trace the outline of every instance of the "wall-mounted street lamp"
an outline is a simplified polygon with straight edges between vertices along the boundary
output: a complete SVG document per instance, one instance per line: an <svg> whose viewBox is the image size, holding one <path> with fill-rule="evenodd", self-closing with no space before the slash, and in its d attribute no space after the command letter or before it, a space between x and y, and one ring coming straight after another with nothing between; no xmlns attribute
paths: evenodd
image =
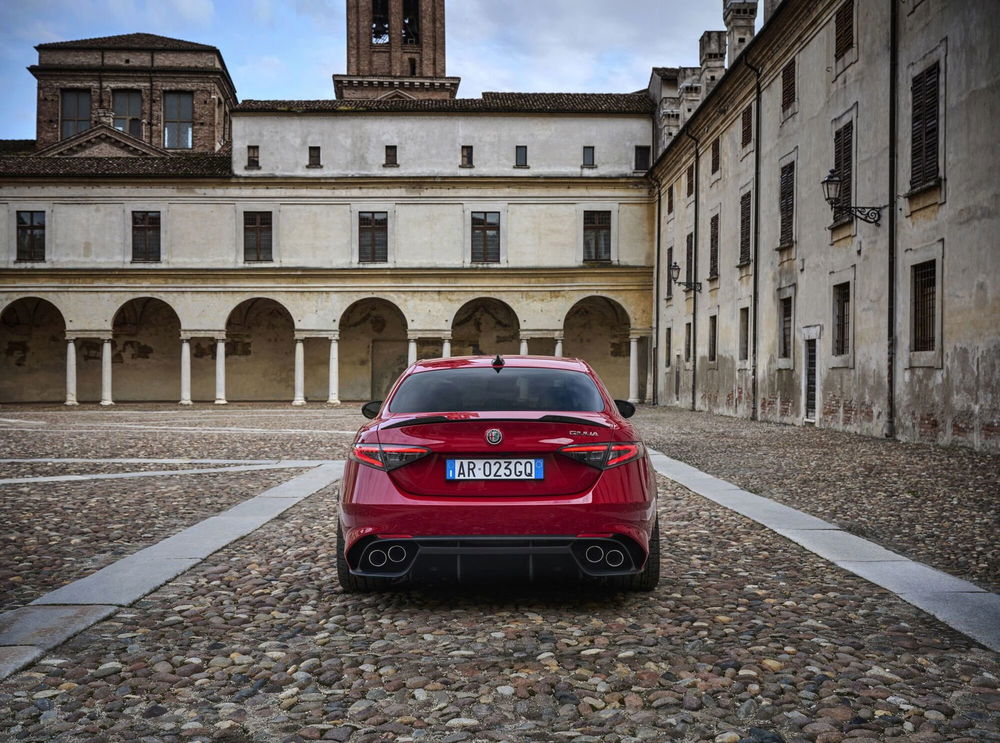
<svg viewBox="0 0 1000 743"><path fill-rule="evenodd" d="M842 180L835 170L831 169L829 173L821 182L825 199L832 208L835 222L840 216L849 214L858 218L867 223L876 225L880 223L882 207L858 206L851 205L845 206L839 204L842 185Z"/></svg>
<svg viewBox="0 0 1000 743"><path fill-rule="evenodd" d="M681 268L675 260L669 268L669 272L673 283L677 284L682 287L689 290L693 289L698 292L702 292L702 286L701 282L696 282L680 281L679 279Z"/></svg>

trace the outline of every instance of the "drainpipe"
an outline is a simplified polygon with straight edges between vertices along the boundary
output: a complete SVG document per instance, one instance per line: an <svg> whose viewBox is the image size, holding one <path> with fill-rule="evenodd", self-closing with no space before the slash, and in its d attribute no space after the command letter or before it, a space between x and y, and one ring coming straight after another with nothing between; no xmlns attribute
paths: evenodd
<svg viewBox="0 0 1000 743"><path fill-rule="evenodd" d="M650 178L654 186L656 195L656 214L654 266L654 320L651 355L653 368L652 381L652 403L658 406L658 380L660 367L658 361L658 344L661 314L660 305L660 267L661 235L661 202L660 181L650 170Z"/></svg>
<svg viewBox="0 0 1000 743"><path fill-rule="evenodd" d="M752 325L751 348L751 399L752 403L751 420L758 420L758 360L759 270L759 230L761 151L761 101L762 97L761 78L761 69L751 64L748 59L748 55L744 54L740 56L744 64L755 74L755 120L753 210L753 220L752 239L753 243L752 270L752 300L751 305Z"/></svg>
<svg viewBox="0 0 1000 743"><path fill-rule="evenodd" d="M897 121L898 89L897 79L898 67L898 4L896 0L889 0L890 10L890 69L889 104L889 150L888 155L889 187L888 254L887 332L887 402L885 436L892 439L896 435L895 412L896 310L896 283L897 219L896 199L897 183Z"/></svg>
<svg viewBox="0 0 1000 743"><path fill-rule="evenodd" d="M692 281L697 281L698 269L699 204L700 200L700 140L692 135L689 131L685 130L685 135L695 143L694 176L694 221L693 230ZM697 327L698 293L695 289L691 288L693 303L692 308L691 359L692 366L691 387L691 411L696 410L697 360Z"/></svg>

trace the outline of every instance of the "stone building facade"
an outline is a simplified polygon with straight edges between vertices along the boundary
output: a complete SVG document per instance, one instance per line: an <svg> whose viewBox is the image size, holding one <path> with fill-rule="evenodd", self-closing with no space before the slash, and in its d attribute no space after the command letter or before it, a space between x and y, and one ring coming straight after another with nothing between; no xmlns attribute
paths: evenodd
<svg viewBox="0 0 1000 743"><path fill-rule="evenodd" d="M754 36L757 2L722 0L724 29L704 32L697 67L654 67L646 90L622 94L485 93L477 99L455 98L459 80L445 75L443 0L348 0L348 74L333 76L337 100L238 102L218 49L144 34L39 45L39 128L36 140L0 142L0 401L270 400L335 402L379 397L406 363L420 357L496 352L580 355L594 365L618 397L778 421L994 449L1000 448L1000 258L993 246L1000 206L989 125L1000 109L995 60L1000 34L987 8L973 0L765 0L763 29ZM824 182L841 191L835 210L824 200Z"/></svg>

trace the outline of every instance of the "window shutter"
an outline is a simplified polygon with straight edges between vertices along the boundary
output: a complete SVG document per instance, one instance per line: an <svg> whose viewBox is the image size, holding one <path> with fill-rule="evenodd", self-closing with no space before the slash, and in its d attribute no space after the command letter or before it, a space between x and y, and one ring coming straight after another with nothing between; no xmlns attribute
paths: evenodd
<svg viewBox="0 0 1000 743"><path fill-rule="evenodd" d="M796 70L794 58L784 68L782 72L782 110L784 111L790 108L796 99L795 74Z"/></svg>
<svg viewBox="0 0 1000 743"><path fill-rule="evenodd" d="M694 252L693 233L688 233L686 240L686 282L694 282Z"/></svg>
<svg viewBox="0 0 1000 743"><path fill-rule="evenodd" d="M847 209L852 203L853 197L852 193L853 173L853 122L849 122L835 132L835 140L834 144L835 154L835 170L841 179L841 193L838 206L842 209Z"/></svg>
<svg viewBox="0 0 1000 743"><path fill-rule="evenodd" d="M794 203L795 163L791 162L782 167L780 173L779 199L780 229L779 245L783 247L791 245L793 241Z"/></svg>
<svg viewBox="0 0 1000 743"><path fill-rule="evenodd" d="M667 260L666 258L667 272L666 297L670 298L673 294L673 279L670 273L670 268L673 264L673 247L667 249Z"/></svg>
<svg viewBox="0 0 1000 743"><path fill-rule="evenodd" d="M753 140L753 104L749 104L744 110L742 114L742 132L741 143L743 147L749 146Z"/></svg>
<svg viewBox="0 0 1000 743"><path fill-rule="evenodd" d="M854 30L853 26L854 14L854 4L853 0L846 0L836 12L835 21L835 58L839 60L854 46Z"/></svg>
<svg viewBox="0 0 1000 743"><path fill-rule="evenodd" d="M710 265L709 278L717 277L719 273L719 232L720 216L716 214L711 217L710 224Z"/></svg>
<svg viewBox="0 0 1000 743"><path fill-rule="evenodd" d="M914 77L911 88L912 96L911 182L911 188L917 188L936 180L939 174L938 162L939 106L939 63L935 62L933 65Z"/></svg>
<svg viewBox="0 0 1000 743"><path fill-rule="evenodd" d="M748 264L751 260L751 224L752 192L747 192L741 197L740 214L740 255L739 260L740 264Z"/></svg>
<svg viewBox="0 0 1000 743"><path fill-rule="evenodd" d="M711 157L711 166L713 174L719 172L720 168L720 141L718 137L712 142Z"/></svg>
<svg viewBox="0 0 1000 743"><path fill-rule="evenodd" d="M673 184L668 186L667 195L667 213L672 214L674 210L674 191Z"/></svg>
<svg viewBox="0 0 1000 743"><path fill-rule="evenodd" d="M687 167L687 196L692 196L694 192L695 169L693 163Z"/></svg>

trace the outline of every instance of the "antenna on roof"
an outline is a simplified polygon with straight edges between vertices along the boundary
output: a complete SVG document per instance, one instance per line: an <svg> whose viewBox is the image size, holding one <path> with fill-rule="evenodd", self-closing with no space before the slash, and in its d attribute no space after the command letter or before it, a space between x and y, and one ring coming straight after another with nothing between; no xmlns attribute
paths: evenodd
<svg viewBox="0 0 1000 743"><path fill-rule="evenodd" d="M499 353L498 353L492 362L492 366L497 373L499 373L506 363Z"/></svg>

